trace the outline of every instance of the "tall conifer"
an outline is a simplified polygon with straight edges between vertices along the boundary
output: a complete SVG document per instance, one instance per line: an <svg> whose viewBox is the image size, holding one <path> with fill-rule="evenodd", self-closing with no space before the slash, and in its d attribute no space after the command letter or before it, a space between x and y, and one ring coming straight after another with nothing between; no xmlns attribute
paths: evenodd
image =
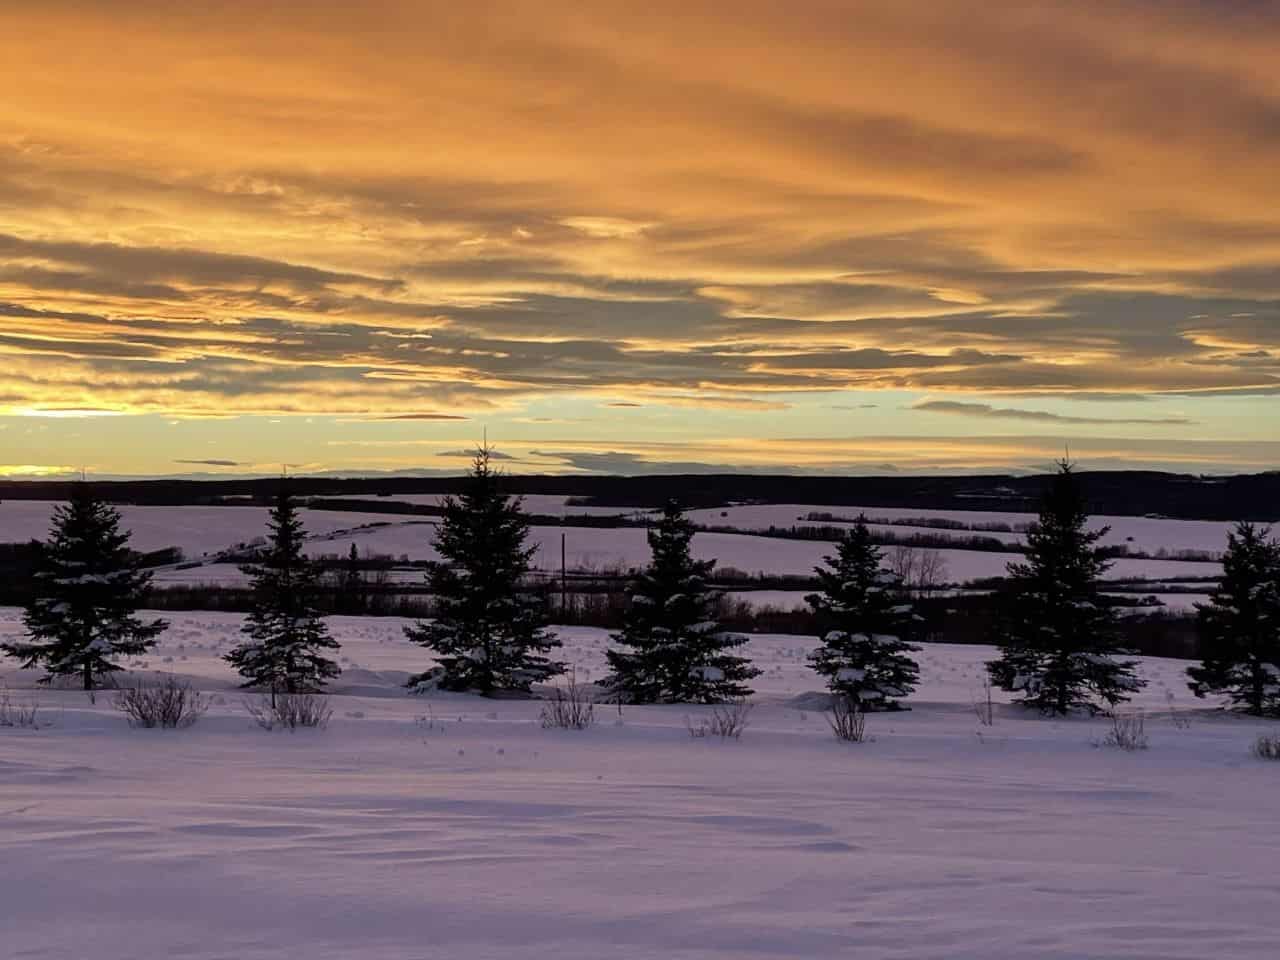
<svg viewBox="0 0 1280 960"><path fill-rule="evenodd" d="M995 638L1002 655L987 665L993 682L1002 689L1023 694L1021 702L1047 713L1065 714L1075 708L1099 709L1099 700L1109 708L1127 699L1145 684L1135 673L1136 662L1120 659L1114 606L1101 593L1101 577L1110 566L1099 543L1109 528L1089 531L1085 499L1072 465L1064 460L1050 479L1036 524L1028 531L1026 561L1009 564L1007 586L998 596L1001 606Z"/></svg>
<svg viewBox="0 0 1280 960"><path fill-rule="evenodd" d="M0 645L0 650L22 661L24 667L42 666L47 672L41 682L50 682L58 676L79 676L84 690L94 690L112 673L121 670L120 657L140 656L153 647L167 624L164 620L141 620L135 613L144 601L151 575L138 567L136 555L128 549L129 533L120 529L120 513L94 495L86 482L75 484L69 502L55 509L49 540L41 548L33 595L24 612L24 623L31 639Z"/></svg>
<svg viewBox="0 0 1280 960"><path fill-rule="evenodd" d="M823 625L822 642L809 659L813 669L826 678L831 691L857 701L861 709L881 709L898 707L898 699L910 695L918 681L918 666L909 654L919 650L904 639L914 627L917 619L913 614L901 578L882 567L882 552L873 544L863 517L839 542L836 555L825 558L825 566L815 569L822 591L805 598Z"/></svg>
<svg viewBox="0 0 1280 960"><path fill-rule="evenodd" d="M667 504L655 528L647 534L652 557L648 567L630 584L630 604L623 629L613 637L616 647L606 653L612 672L603 683L629 702L685 702L714 703L748 696L752 691L745 683L761 673L747 659L731 652L746 643L748 638L724 631L712 613L717 596L706 585L715 561L694 561L689 549L695 528L674 501Z"/></svg>
<svg viewBox="0 0 1280 960"><path fill-rule="evenodd" d="M1223 558L1223 579L1207 604L1198 605L1198 628L1203 663L1188 669L1189 686L1196 695L1224 694L1254 715L1280 715L1280 543L1268 537L1268 531L1243 522L1228 537L1228 549Z"/></svg>
<svg viewBox="0 0 1280 960"><path fill-rule="evenodd" d="M473 691L486 695L529 692L531 685L563 672L564 666L546 656L561 644L546 626L546 598L529 589L527 581L536 547L528 546L529 522L518 501L503 490L500 475L490 467L490 449L479 448L461 495L446 498L434 545L441 559L430 566L428 583L435 607L433 618L406 629L407 638L434 652L440 667L409 679L409 687L421 690L433 685L448 690Z"/></svg>
<svg viewBox="0 0 1280 960"><path fill-rule="evenodd" d="M291 491L282 485L269 516L267 544L255 561L241 568L251 579L254 605L241 630L248 637L225 657L246 680L243 686L268 688L274 703L275 693L313 693L341 673L338 664L324 654L338 648L314 603L317 587L318 569L302 552L305 535Z"/></svg>

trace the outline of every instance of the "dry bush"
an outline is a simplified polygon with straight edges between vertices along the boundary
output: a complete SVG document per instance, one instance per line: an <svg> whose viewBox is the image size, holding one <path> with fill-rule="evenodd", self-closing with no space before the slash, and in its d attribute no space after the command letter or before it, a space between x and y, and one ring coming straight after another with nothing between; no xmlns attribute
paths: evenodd
<svg viewBox="0 0 1280 960"><path fill-rule="evenodd" d="M424 735L424 743L426 735L432 735L436 733L443 733L445 728L443 722L436 718L432 706L427 703L425 714L416 716L414 721L417 728Z"/></svg>
<svg viewBox="0 0 1280 960"><path fill-rule="evenodd" d="M980 699L974 698L973 707L977 718L982 726L990 727L994 725L994 705L992 695L992 685L990 679L985 679L983 686L984 696Z"/></svg>
<svg viewBox="0 0 1280 960"><path fill-rule="evenodd" d="M9 691L0 685L0 727L14 727L34 729L38 727L38 718L39 704L34 698L23 702L19 702L11 698Z"/></svg>
<svg viewBox="0 0 1280 960"><path fill-rule="evenodd" d="M1255 757L1266 760L1280 760L1280 735L1264 735L1259 736L1253 745L1252 750Z"/></svg>
<svg viewBox="0 0 1280 960"><path fill-rule="evenodd" d="M115 709L125 714L131 727L179 729L189 727L196 723L209 707L209 700L186 682L181 682L171 676L159 683L152 685L139 684L121 689L114 696L113 705Z"/></svg>
<svg viewBox="0 0 1280 960"><path fill-rule="evenodd" d="M1131 751L1148 749L1149 741L1145 732L1145 717L1141 710L1130 713L1112 712L1111 717L1112 726L1099 745Z"/></svg>
<svg viewBox="0 0 1280 960"><path fill-rule="evenodd" d="M943 555L936 549L899 544L890 551L888 559L889 570L900 578L905 586L922 598L932 597L942 588L948 574L947 563Z"/></svg>
<svg viewBox="0 0 1280 960"><path fill-rule="evenodd" d="M1172 691L1166 691L1166 699L1169 709L1169 717L1174 727L1181 730L1189 729L1191 725L1191 719L1187 713L1178 709L1175 702L1175 698Z"/></svg>
<svg viewBox="0 0 1280 960"><path fill-rule="evenodd" d="M728 739L739 739L749 724L749 718L753 705L745 700L738 700L729 704L714 706L709 715L702 716L696 724L686 716L686 725L691 738L705 738L713 736Z"/></svg>
<svg viewBox="0 0 1280 960"><path fill-rule="evenodd" d="M277 693L273 696L266 693L256 700L246 698L243 703L246 710L258 725L267 731L285 727L291 731L300 728L325 728L333 712L327 697L309 693Z"/></svg>
<svg viewBox="0 0 1280 960"><path fill-rule="evenodd" d="M543 706L540 716L541 725L545 729L555 728L581 730L591 727L595 721L594 712L594 700L583 685L576 683L576 672L570 671L567 684L554 687L552 698Z"/></svg>
<svg viewBox="0 0 1280 960"><path fill-rule="evenodd" d="M825 715L835 737L844 741L860 743L866 741L866 713L857 699L846 695L838 695L833 698L830 711Z"/></svg>

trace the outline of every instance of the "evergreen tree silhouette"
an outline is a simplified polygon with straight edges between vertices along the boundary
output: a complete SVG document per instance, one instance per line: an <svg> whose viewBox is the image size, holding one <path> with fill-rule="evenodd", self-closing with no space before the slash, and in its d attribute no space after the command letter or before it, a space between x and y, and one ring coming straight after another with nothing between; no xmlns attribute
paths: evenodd
<svg viewBox="0 0 1280 960"><path fill-rule="evenodd" d="M995 638L1002 655L987 665L993 682L1002 689L1023 694L1021 701L1046 713L1065 714L1078 706L1097 711L1099 700L1111 708L1145 685L1135 674L1133 661L1120 660L1114 607L1100 592L1101 578L1110 565L1098 543L1109 529L1087 530L1088 514L1079 481L1070 462L1063 460L1049 481L1037 523L1028 531L1026 561L1008 564L1008 582L999 595L1001 607Z"/></svg>
<svg viewBox="0 0 1280 960"><path fill-rule="evenodd" d="M138 567L136 555L128 549L129 533L120 529L120 513L94 495L87 483L75 483L68 503L55 508L49 539L41 548L34 583L34 592L24 611L24 622L30 639L0 645L0 650L20 660L24 667L43 666L47 672L40 682L47 683L60 676L79 676L85 691L100 686L106 676L122 669L119 658L143 655L155 645L157 636L168 626L162 619L144 621L135 615L145 599L151 575Z"/></svg>
<svg viewBox="0 0 1280 960"><path fill-rule="evenodd" d="M752 691L745 683L761 673L747 659L731 652L746 643L748 638L724 631L712 613L717 596L706 583L715 562L693 560L689 549L695 528L673 500L667 504L657 525L647 534L652 558L646 569L632 582L629 591L631 600L622 630L612 638L617 647L606 652L611 672L603 684L628 702L685 702L714 703L749 696Z"/></svg>
<svg viewBox="0 0 1280 960"><path fill-rule="evenodd" d="M903 639L916 622L899 577L881 567L882 553L872 542L864 517L840 540L836 554L825 558L825 567L815 568L822 592L805 597L825 628L819 648L809 657L813 669L826 678L831 691L855 699L863 710L898 707L898 699L910 695L918 681L918 664L908 655L920 649Z"/></svg>
<svg viewBox="0 0 1280 960"><path fill-rule="evenodd" d="M459 497L446 497L434 545L441 559L429 568L428 583L435 605L435 617L406 629L407 638L435 653L440 667L410 678L409 687L422 690L434 684L442 689L475 691L485 695L529 692L532 684L563 672L564 665L546 656L561 643L546 627L546 599L529 590L526 583L536 548L526 545L530 524L518 500L503 492L500 475L490 467L491 450L485 445L477 451L469 477Z"/></svg>
<svg viewBox="0 0 1280 960"><path fill-rule="evenodd" d="M1268 531L1247 523L1240 523L1228 537L1228 548L1223 558L1223 579L1207 604L1198 605L1197 623L1202 653L1202 664L1188 669L1189 686L1196 695L1224 694L1251 714L1280 716L1280 543L1268 538Z"/></svg>
<svg viewBox="0 0 1280 960"><path fill-rule="evenodd" d="M302 552L305 535L291 491L282 485L270 513L268 542L255 561L241 568L251 579L254 605L241 630L248 637L225 657L245 679L243 686L268 688L274 705L276 693L313 693L341 673L338 664L324 655L340 646L332 637L314 604L319 570Z"/></svg>

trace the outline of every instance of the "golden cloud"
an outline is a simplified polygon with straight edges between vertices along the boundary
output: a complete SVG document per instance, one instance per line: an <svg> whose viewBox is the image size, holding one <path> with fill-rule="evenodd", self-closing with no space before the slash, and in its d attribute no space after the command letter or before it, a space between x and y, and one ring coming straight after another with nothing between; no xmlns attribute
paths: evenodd
<svg viewBox="0 0 1280 960"><path fill-rule="evenodd" d="M689 417L787 409L789 395L852 389L1050 396L1280 393L1280 205L1274 173L1280 157L1280 20L1264 4L988 4L977 18L970 3L815 2L802 15L772 3L456 5L389 2L263 6L49 2L9 12L9 31L42 40L13 46L0 70L0 412L71 409L200 416L310 412L365 418L509 411L559 396L698 408Z"/></svg>

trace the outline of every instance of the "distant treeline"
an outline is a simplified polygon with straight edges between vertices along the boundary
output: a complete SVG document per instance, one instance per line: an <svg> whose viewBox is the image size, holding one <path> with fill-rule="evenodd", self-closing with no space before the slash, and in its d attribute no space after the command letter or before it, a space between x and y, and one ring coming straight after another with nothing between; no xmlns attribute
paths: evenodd
<svg viewBox="0 0 1280 960"><path fill-rule="evenodd" d="M673 497L688 508L722 506L733 503L798 503L867 507L1034 512L1046 478L1040 475L834 477L830 476L707 474L631 476L509 476L506 482L511 493L571 496L579 504L623 509L656 508ZM1078 474L1092 512L1120 516L1158 515L1181 519L1280 521L1280 471L1223 477L1213 477L1149 471L1097 471ZM98 494L117 503L156 504L208 504L230 497L247 497L264 502L279 487L279 478L226 480L173 480L91 481ZM288 481L300 498L453 493L460 489L461 477L293 477ZM73 481L0 480L0 498L66 500Z"/></svg>
<svg viewBox="0 0 1280 960"><path fill-rule="evenodd" d="M1025 533L1032 525L1033 520L1015 524L999 521L975 521L969 522L946 517L907 517L893 518L870 516L845 516L815 511L807 513L804 519L809 522L853 524L861 520L871 525L916 527L958 531L971 531L1005 533Z"/></svg>

